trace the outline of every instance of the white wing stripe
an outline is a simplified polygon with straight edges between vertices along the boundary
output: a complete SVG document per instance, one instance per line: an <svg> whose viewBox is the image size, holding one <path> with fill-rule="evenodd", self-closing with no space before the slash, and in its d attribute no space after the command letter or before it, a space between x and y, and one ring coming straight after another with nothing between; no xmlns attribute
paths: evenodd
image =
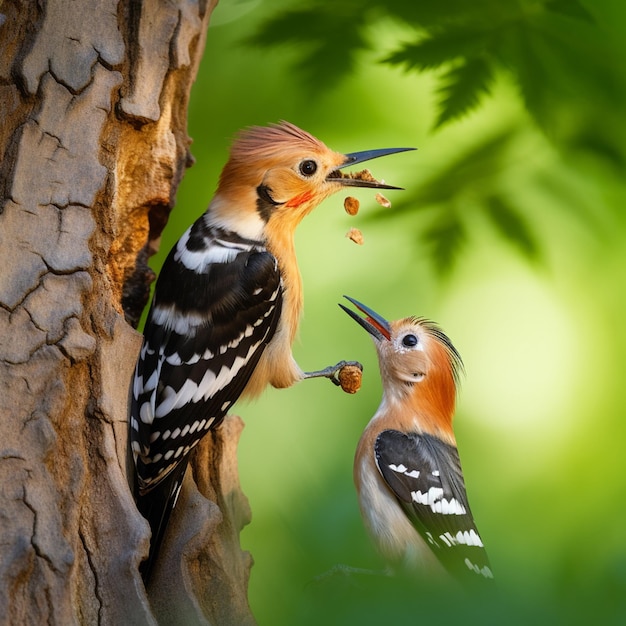
<svg viewBox="0 0 626 626"><path fill-rule="evenodd" d="M144 402L141 406L139 412L139 416L141 420L144 424L152 424L154 416L150 402Z"/></svg>
<svg viewBox="0 0 626 626"><path fill-rule="evenodd" d="M145 392L150 391L156 388L158 380L158 376L160 372L160 368L153 371L147 382L144 383L142 391Z"/></svg>
<svg viewBox="0 0 626 626"><path fill-rule="evenodd" d="M196 328L207 323L207 318L205 314L183 313L175 305L161 306L157 305L153 309L150 322L162 326L167 330L184 336L189 335L194 335Z"/></svg>
<svg viewBox="0 0 626 626"><path fill-rule="evenodd" d="M174 260L180 263L187 269L199 274L205 273L208 266L217 263L230 263L239 253L251 251L255 246L248 244L240 244L230 243L219 239L211 240L204 238L204 248L197 250L190 250L187 246L191 231L191 226L181 237L176 246L176 250L174 256Z"/></svg>
<svg viewBox="0 0 626 626"><path fill-rule="evenodd" d="M453 536L449 531L439 536L446 544L449 547L456 545L463 545L480 547L484 547L482 542L479 536L474 529L467 531L459 531Z"/></svg>
<svg viewBox="0 0 626 626"><path fill-rule="evenodd" d="M467 512L463 504L453 497L449 501L443 498L443 489L436 487L431 487L426 494L419 491L412 491L411 494L413 501L419 504L430 506L433 512L448 515L463 515Z"/></svg>
<svg viewBox="0 0 626 626"><path fill-rule="evenodd" d="M228 249L220 245L213 245L198 251L191 251L184 247L181 248L181 242L178 246L174 258L188 269L202 275L206 270L207 266L217 263L227 263L232 261L241 251L234 249Z"/></svg>
<svg viewBox="0 0 626 626"><path fill-rule="evenodd" d="M143 385L143 377L136 372L135 373L133 383L133 398L138 399L142 391Z"/></svg>
<svg viewBox="0 0 626 626"><path fill-rule="evenodd" d="M174 410L182 407L191 402L195 403L201 400L206 401L226 386L232 381L259 346L260 341L252 345L244 357L236 357L231 368L223 366L217 376L211 369L207 369L199 384L188 378L177 393L171 386L166 386L163 391L161 403L156 407L155 418L161 418Z"/></svg>

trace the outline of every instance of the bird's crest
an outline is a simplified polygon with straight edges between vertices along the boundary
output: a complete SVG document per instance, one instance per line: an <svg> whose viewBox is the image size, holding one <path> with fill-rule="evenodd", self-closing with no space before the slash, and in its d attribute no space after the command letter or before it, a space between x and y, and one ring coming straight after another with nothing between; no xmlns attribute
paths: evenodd
<svg viewBox="0 0 626 626"><path fill-rule="evenodd" d="M421 415L422 427L442 437L452 437L452 422L454 414L459 380L463 367L461 357L450 340L437 324L427 319L419 317L408 317L391 323L392 331L392 340L402 337L412 330L422 337L423 350L404 350L401 344L390 352L385 349L385 342L379 345L381 361L381 371L388 370L391 380L397 383L389 388L398 391L401 402L408 402L412 408L411 415ZM423 379L416 379L417 384L413 384L412 378L425 366ZM405 382L402 387L397 382Z"/></svg>
<svg viewBox="0 0 626 626"><path fill-rule="evenodd" d="M426 330L431 337L442 347L446 356L450 370L456 386L459 385L461 376L464 371L464 365L460 355L450 339L436 323L426 318L418 317L410 317L410 321L419 325Z"/></svg>
<svg viewBox="0 0 626 626"><path fill-rule="evenodd" d="M232 144L229 159L222 171L218 191L223 193L233 190L237 191L247 186L255 188L261 183L267 170L277 165L281 165L300 158L333 153L323 143L307 132L288 122L284 121L266 126L252 126L241 131Z"/></svg>
<svg viewBox="0 0 626 626"><path fill-rule="evenodd" d="M325 144L307 132L286 121L282 121L279 123L266 126L253 126L242 130L236 138L231 149L231 160L248 159L252 156L260 158L270 158L275 155L288 150L291 151L296 147L314 152L329 151Z"/></svg>

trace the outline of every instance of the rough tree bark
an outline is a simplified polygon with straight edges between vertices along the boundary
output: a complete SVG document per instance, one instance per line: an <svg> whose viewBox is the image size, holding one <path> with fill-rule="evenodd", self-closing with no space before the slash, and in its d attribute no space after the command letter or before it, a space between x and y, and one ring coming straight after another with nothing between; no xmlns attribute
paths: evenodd
<svg viewBox="0 0 626 626"><path fill-rule="evenodd" d="M128 388L141 338L133 328L145 303L152 275L145 262L156 248L184 171L191 161L186 126L190 88L196 74L214 0L0 0L0 474L0 624L253 624L247 601L247 582L252 559L239 548L239 531L249 518L247 502L239 490L235 451L241 424L235 417L202 445L194 460L163 553L163 565L147 595L136 567L148 550L148 526L135 509L126 478Z"/></svg>

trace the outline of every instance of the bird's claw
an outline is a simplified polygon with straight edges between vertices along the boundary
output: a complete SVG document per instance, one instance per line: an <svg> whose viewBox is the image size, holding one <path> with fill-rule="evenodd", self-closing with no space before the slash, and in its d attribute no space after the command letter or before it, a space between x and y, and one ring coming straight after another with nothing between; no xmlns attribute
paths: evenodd
<svg viewBox="0 0 626 626"><path fill-rule="evenodd" d="M304 379L322 377L330 379L333 384L340 387L348 393L354 393L360 388L361 378L361 374L363 370L362 364L357 361L347 361L343 360L335 365L317 371L304 373Z"/></svg>
<svg viewBox="0 0 626 626"><path fill-rule="evenodd" d="M358 367L362 372L363 368L362 364L357 361L348 361L342 360L336 364L317 371L307 372L303 373L305 379L322 377L330 379L335 385L340 385L338 378L339 373L345 366L353 366Z"/></svg>

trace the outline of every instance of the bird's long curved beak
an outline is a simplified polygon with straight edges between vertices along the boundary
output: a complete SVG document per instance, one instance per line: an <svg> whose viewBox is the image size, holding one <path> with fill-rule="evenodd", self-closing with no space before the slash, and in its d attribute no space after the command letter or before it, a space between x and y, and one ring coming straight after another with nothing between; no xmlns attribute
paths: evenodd
<svg viewBox="0 0 626 626"><path fill-rule="evenodd" d="M342 304L338 304L346 313L374 337L380 341L384 339L391 340L391 327L388 321L370 308L350 297L343 295L349 301L363 313L368 317L362 318L358 314Z"/></svg>
<svg viewBox="0 0 626 626"><path fill-rule="evenodd" d="M340 183L343 186L374 188L385 189L402 189L402 188L386 184L377 180L370 176L351 176L348 174L343 174L340 169L384 156L396 153L415 150L415 148L389 148L385 149L377 149L345 154L346 161L339 167L328 175L327 180Z"/></svg>

